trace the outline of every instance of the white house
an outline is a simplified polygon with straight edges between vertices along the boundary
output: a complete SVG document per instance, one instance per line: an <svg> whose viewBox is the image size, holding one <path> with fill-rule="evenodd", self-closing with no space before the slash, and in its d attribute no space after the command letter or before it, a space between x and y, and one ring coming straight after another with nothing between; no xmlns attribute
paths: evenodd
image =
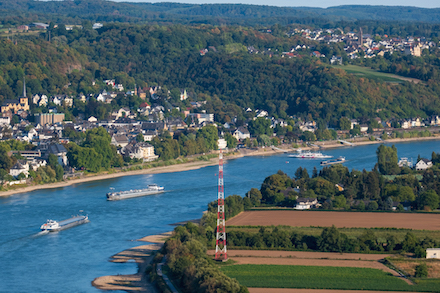
<svg viewBox="0 0 440 293"><path fill-rule="evenodd" d="M17 162L10 170L9 175L13 176L15 179L19 174L23 173L27 178L29 174L29 166L27 162L22 164L23 163Z"/></svg>
<svg viewBox="0 0 440 293"><path fill-rule="evenodd" d="M432 162L430 160L422 158L419 162L417 162L416 166L416 170L425 170L431 167L432 167Z"/></svg>
<svg viewBox="0 0 440 293"><path fill-rule="evenodd" d="M158 157L154 152L154 146L144 142L139 142L141 143L136 143L132 148L128 148L127 146L126 150L127 154L133 159L134 158L143 160L144 162L153 161L157 159Z"/></svg>
<svg viewBox="0 0 440 293"><path fill-rule="evenodd" d="M241 141L247 138L250 138L250 132L244 127L240 126L237 130L234 131L233 135L237 140Z"/></svg>
<svg viewBox="0 0 440 293"><path fill-rule="evenodd" d="M317 205L318 201L317 202L317 198L299 198L295 201L297 201L296 205L294 208L294 209L301 210L309 209Z"/></svg>
<svg viewBox="0 0 440 293"><path fill-rule="evenodd" d="M89 116L88 122L93 122L91 123L96 122L97 122L97 118L93 116L91 116L90 118Z"/></svg>
<svg viewBox="0 0 440 293"><path fill-rule="evenodd" d="M47 96L43 94L40 98L39 102L38 103L39 106L46 106L48 102L48 98Z"/></svg>
<svg viewBox="0 0 440 293"><path fill-rule="evenodd" d="M227 147L227 141L223 138L219 138L218 141L218 148L221 149L226 149Z"/></svg>
<svg viewBox="0 0 440 293"><path fill-rule="evenodd" d="M429 258L433 258L440 259L440 248L427 248L426 251L426 256L427 260Z"/></svg>
<svg viewBox="0 0 440 293"><path fill-rule="evenodd" d="M120 135L116 134L112 136L111 140L111 144L117 146L119 146L123 148L127 146L129 142L129 141L126 135Z"/></svg>
<svg viewBox="0 0 440 293"><path fill-rule="evenodd" d="M115 121L116 120L122 117L131 117L130 109L126 107L122 108L121 107L118 111L112 112L112 117Z"/></svg>

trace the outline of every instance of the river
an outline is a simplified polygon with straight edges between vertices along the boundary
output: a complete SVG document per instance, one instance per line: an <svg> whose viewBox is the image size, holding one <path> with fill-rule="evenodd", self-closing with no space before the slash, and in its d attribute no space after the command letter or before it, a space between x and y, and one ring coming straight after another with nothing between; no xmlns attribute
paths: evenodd
<svg viewBox="0 0 440 293"><path fill-rule="evenodd" d="M91 285L91 281L98 276L120 274L131 274L136 272L137 267L134 263L118 264L109 262L109 257L123 250L146 243L135 241L139 238L172 230L171 224L201 217L209 202L217 199L218 166L210 166L201 169L182 172L129 176L84 183L56 189L41 190L0 198L0 222L3 226L0 230L0 292L100 292ZM271 156L247 157L226 161L224 167L225 195L237 194L243 196L252 188L260 188L264 178L281 170L292 177L299 166L307 168L310 174L315 166L320 169L319 160L307 160L291 158L286 153ZM367 145L326 150L325 153L335 157L345 156L347 160L344 164L350 169L371 170L376 162L376 152L378 145ZM166 193L112 202L106 201L105 193L112 187L116 190L142 188L153 182L165 187ZM440 141L435 140L395 144L400 157L407 157L415 162L418 155L430 159L433 151L439 152ZM39 228L47 219L62 220L81 212L89 215L90 223L58 232L41 235Z"/></svg>

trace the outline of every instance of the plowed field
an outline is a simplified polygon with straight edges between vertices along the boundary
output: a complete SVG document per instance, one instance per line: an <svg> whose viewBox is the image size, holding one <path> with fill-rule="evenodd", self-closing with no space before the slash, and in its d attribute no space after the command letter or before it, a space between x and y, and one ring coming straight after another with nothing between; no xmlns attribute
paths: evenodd
<svg viewBox="0 0 440 293"><path fill-rule="evenodd" d="M440 214L428 213L424 214L408 213L400 213L346 212L308 211L282 210L271 210L266 211L246 211L227 221L226 226L260 226L283 225L301 227L318 226L322 227L334 225L339 228L397 228L423 230L440 230Z"/></svg>

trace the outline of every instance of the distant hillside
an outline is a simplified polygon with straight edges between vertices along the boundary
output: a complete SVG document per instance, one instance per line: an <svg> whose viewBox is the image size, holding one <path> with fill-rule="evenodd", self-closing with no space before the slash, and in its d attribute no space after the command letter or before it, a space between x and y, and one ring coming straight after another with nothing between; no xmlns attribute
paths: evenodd
<svg viewBox="0 0 440 293"><path fill-rule="evenodd" d="M116 2L101 0L47 1L23 0L0 0L0 16L12 20L20 16L28 18L34 16L41 20L58 18L59 19L65 18L71 21L85 19L94 21L142 22L149 21L182 23L197 22L235 24L252 24L269 25L277 23L283 24L298 23L322 25L329 22L368 20L440 23L440 8L433 9L398 6L379 6L349 5L325 8L297 7L280 7L260 5L230 4L209 4L151 3Z"/></svg>
<svg viewBox="0 0 440 293"><path fill-rule="evenodd" d="M315 14L327 17L334 20L338 18L342 18L354 20L371 20L394 21L413 21L417 22L440 23L440 8L433 8L433 9L413 7L403 6L379 6L357 5L346 5L342 6L338 6L325 8L295 7L296 10L301 10L309 13L312 12Z"/></svg>

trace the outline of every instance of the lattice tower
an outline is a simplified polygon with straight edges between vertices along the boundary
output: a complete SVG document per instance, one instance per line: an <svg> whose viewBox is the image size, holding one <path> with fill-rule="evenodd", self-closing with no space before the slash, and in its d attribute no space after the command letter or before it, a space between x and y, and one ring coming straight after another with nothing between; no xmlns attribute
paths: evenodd
<svg viewBox="0 0 440 293"><path fill-rule="evenodd" d="M218 187L218 208L217 223L216 244L215 259L221 261L226 261L227 259L226 237L225 224L225 208L224 199L223 164L223 156L222 151L220 148L219 157L219 164Z"/></svg>

